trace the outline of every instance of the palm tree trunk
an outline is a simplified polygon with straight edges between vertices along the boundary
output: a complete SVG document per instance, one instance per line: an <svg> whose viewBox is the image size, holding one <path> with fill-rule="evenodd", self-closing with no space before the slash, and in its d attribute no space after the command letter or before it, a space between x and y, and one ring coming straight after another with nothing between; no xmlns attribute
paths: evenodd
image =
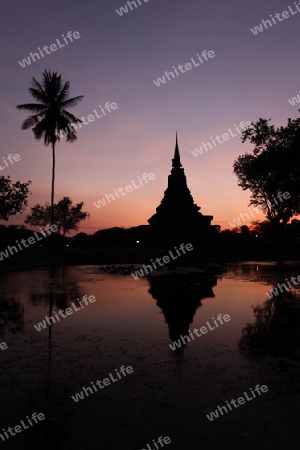
<svg viewBox="0 0 300 450"><path fill-rule="evenodd" d="M55 142L52 142L52 178L51 197L51 225L55 224L54 223L54 189L55 171Z"/></svg>

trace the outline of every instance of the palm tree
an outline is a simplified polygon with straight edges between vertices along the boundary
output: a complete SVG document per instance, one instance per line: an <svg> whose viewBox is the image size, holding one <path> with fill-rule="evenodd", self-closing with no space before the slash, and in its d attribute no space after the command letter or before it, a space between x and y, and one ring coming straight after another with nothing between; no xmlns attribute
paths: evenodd
<svg viewBox="0 0 300 450"><path fill-rule="evenodd" d="M55 146L57 141L60 141L61 134L61 130L69 130L62 134L66 136L66 141L73 142L77 140L76 132L72 124L78 123L82 121L66 110L76 105L81 101L84 96L78 96L73 98L69 98L69 93L70 85L69 81L64 82L61 75L45 70L43 73L43 79L40 84L33 76L32 81L32 86L29 90L30 95L40 103L32 103L17 105L17 109L30 111L33 114L23 121L22 128L24 131L31 127L35 137L38 141L43 137L45 146L52 145L52 176L51 199L51 224L53 224L54 212L54 191L55 169Z"/></svg>

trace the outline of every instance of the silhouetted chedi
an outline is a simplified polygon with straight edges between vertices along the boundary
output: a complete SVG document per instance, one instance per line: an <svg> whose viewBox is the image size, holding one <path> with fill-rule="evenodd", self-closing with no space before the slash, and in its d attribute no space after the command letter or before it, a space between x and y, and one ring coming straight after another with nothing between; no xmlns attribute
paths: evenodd
<svg viewBox="0 0 300 450"><path fill-rule="evenodd" d="M180 159L177 136L176 134L175 154L172 160L172 168L171 173L168 177L168 186L164 193L164 196L160 204L156 209L156 213L148 220L151 230L158 236L178 237L178 239L187 238L198 238L202 237L210 231L211 227L211 223L213 216L204 215L199 212L200 208L194 201L189 189L188 189L186 177Z"/></svg>

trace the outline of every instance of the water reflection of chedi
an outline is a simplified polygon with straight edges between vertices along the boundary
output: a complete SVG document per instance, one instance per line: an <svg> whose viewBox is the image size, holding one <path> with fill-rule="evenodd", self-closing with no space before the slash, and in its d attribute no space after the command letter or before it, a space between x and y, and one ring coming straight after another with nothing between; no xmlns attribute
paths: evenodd
<svg viewBox="0 0 300 450"><path fill-rule="evenodd" d="M150 288L148 291L157 302L157 305L162 311L169 328L169 335L172 341L179 339L180 335L188 335L189 325L193 322L193 318L198 307L201 306L201 300L205 298L215 298L212 288L217 284L215 274L201 273L191 273L187 274L175 273L170 273L166 275L152 277L148 277Z"/></svg>

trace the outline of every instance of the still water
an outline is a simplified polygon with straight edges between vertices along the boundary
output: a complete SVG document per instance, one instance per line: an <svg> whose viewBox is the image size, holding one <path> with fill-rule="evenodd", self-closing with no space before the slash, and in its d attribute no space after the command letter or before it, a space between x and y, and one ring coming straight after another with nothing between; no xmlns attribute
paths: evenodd
<svg viewBox="0 0 300 450"><path fill-rule="evenodd" d="M237 264L230 264L223 268L212 265L202 272L190 270L188 274L179 273L135 279L131 276L102 274L97 266L74 266L0 274L0 342L7 343L7 349L0 350L1 386L0 429L18 424L21 419L34 412L46 414L46 420L33 429L11 438L6 444L27 447L43 444L45 448L55 445L59 448L91 448L104 444L140 449L160 436L170 436L173 449L196 448L212 439L219 423L227 426L219 432L236 428L242 416L232 411L230 417L220 418L213 429L204 415L228 399L257 384L268 384L269 389L278 389L265 360L281 357L295 357L298 351L299 323L297 296L300 291L297 285L294 289L293 304L283 310L271 303L266 293L280 283L300 274L300 263L291 263L279 272L273 263L248 262ZM96 380L106 378L111 371L119 370L122 365L133 367L135 373L76 403L71 399L73 395ZM229 315L231 320L198 337L174 352L168 344L191 331L213 323L219 314ZM78 305L53 325L38 332L34 326L49 316L65 310L72 305ZM256 416L262 414L261 406L241 407L241 414L249 414L248 423ZM95 297L96 301L79 309L78 302L86 295ZM228 448L236 445L234 433L229 433ZM239 430L236 435L247 435L247 432Z"/></svg>

